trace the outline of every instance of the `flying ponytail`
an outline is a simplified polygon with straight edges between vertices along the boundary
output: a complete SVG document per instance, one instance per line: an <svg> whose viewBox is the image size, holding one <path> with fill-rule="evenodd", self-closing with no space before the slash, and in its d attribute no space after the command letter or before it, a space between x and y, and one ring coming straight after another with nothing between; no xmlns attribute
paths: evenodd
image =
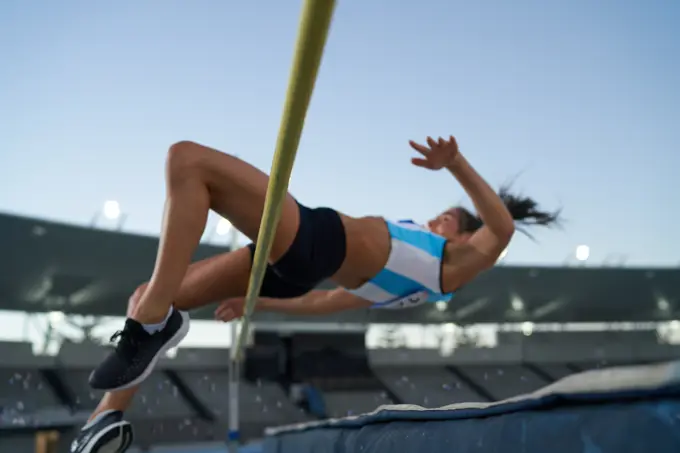
<svg viewBox="0 0 680 453"><path fill-rule="evenodd" d="M533 239L533 236L527 231L527 227L538 226L547 226L545 227L559 226L561 222L560 214L562 210L557 210L552 212L541 210L537 202L531 198L512 193L509 186L506 185L501 187L498 193L511 215L515 221L517 229L529 237ZM461 209L461 230L471 232L475 231L481 227L483 223L481 218L464 209Z"/></svg>

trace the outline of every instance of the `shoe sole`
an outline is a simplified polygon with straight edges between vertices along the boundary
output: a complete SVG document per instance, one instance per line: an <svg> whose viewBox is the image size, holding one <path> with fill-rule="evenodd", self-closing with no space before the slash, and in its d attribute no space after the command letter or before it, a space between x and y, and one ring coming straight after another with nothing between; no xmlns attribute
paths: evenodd
<svg viewBox="0 0 680 453"><path fill-rule="evenodd" d="M121 421L110 425L105 429L99 432L93 436L82 450L82 453L124 453L129 447L133 440L133 435L132 428L129 422ZM96 444L106 435L115 429L120 431L118 436L101 445Z"/></svg>
<svg viewBox="0 0 680 453"><path fill-rule="evenodd" d="M97 389L109 392L124 390L136 386L146 380L153 371L159 359L163 356L170 350L178 346L188 333L190 325L190 318L187 312L179 311L178 312L182 318L182 325L178 331L173 336L159 351L142 373L140 376L129 383L115 388L107 389Z"/></svg>

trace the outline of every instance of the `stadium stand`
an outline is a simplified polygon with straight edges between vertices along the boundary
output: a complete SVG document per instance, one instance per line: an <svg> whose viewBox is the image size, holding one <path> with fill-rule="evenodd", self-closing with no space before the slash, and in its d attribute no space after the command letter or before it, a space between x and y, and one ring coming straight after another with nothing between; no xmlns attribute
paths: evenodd
<svg viewBox="0 0 680 453"><path fill-rule="evenodd" d="M490 401L489 399L481 395L457 375L443 367L432 366L410 367L392 366L394 367L379 367L374 370L384 384L405 404L412 404L427 407L437 407L453 403Z"/></svg>
<svg viewBox="0 0 680 453"><path fill-rule="evenodd" d="M450 356L447 362L410 364L404 350L374 350L369 353L347 334L295 334L289 345L300 345L297 350L278 349L281 355L293 355L292 370L281 369L281 375L270 374L270 379L245 380L241 387L241 419L245 441L260 439L267 427L306 422L328 417L336 418L370 412L380 406L406 403L430 408L465 402L492 402L535 391L567 375L602 366L607 361L512 363L459 362ZM3 360L0 366L0 395L2 442L10 442L17 453L34 451L36 432L55 431L61 433L58 451L66 451L71 434L95 406L101 395L88 389L86 379L90 369L106 350L98 345L65 343L56 357L34 356L28 343L0 343ZM137 448L194 445L186 448L220 448L227 428L228 387L225 351L217 349L180 349L176 357L160 362L159 369L143 386L128 415L138 431ZM294 375L289 384L314 386L323 402L324 412L314 416L308 404L299 404L282 383L288 370ZM667 359L680 357L677 346L671 350L666 348ZM277 362L286 363L286 357L276 356ZM402 360L385 365L397 356ZM271 363L272 356L263 359Z"/></svg>

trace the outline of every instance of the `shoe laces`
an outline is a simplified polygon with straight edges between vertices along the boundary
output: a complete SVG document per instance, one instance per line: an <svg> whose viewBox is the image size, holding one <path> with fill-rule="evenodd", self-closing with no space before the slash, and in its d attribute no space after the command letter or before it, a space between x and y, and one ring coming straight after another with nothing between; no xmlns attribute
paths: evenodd
<svg viewBox="0 0 680 453"><path fill-rule="evenodd" d="M110 338L110 343L116 343L116 353L125 357L130 357L139 346L142 340L140 336L140 332L136 329L127 321L125 327L121 330L116 331Z"/></svg>

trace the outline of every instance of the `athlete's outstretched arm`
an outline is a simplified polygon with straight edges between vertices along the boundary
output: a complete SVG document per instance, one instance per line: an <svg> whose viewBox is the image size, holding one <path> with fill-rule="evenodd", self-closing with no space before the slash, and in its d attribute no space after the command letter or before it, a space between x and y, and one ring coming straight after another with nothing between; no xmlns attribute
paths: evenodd
<svg viewBox="0 0 680 453"><path fill-rule="evenodd" d="M502 199L476 171L468 162L463 155L458 154L446 168L458 181L472 200L478 213L485 227L497 237L498 241L502 243L501 251L503 250L511 238L514 232L514 220Z"/></svg>
<svg viewBox="0 0 680 453"><path fill-rule="evenodd" d="M458 181L472 200L483 223L482 227L475 232L467 243L457 246L447 254L444 272L444 286L446 291L452 291L471 280L480 272L494 265L499 256L507 246L515 230L513 217L500 197L476 171L460 153L455 139L451 136L448 140L427 138L428 147L411 141L411 146L425 157L412 159L415 165L433 170L446 168Z"/></svg>
<svg viewBox="0 0 680 453"><path fill-rule="evenodd" d="M367 308L371 306L371 302L350 293L340 288L330 290L314 290L302 296L294 298L259 298L256 307L256 311L265 311L278 312L296 315L321 315L354 309ZM217 320L228 321L242 316L244 300L243 298L234 298L221 303L216 310L215 315Z"/></svg>
<svg viewBox="0 0 680 453"><path fill-rule="evenodd" d="M428 136L427 147L411 141L411 146L425 157L412 159L415 165L433 170L446 168L458 181L472 200L484 226L481 230L487 230L471 244L481 247L480 251L486 254L494 255L503 251L509 242L514 232L514 220L502 199L476 171L459 151L456 139L452 136L447 140L440 138L436 141Z"/></svg>
<svg viewBox="0 0 680 453"><path fill-rule="evenodd" d="M446 167L460 183L472 200L483 223L482 227L475 231L467 242L453 247L449 250L443 271L443 284L446 290L452 291L471 281L481 272L495 265L499 256L507 247L514 233L514 220L502 199L474 169L462 155L458 154L456 158Z"/></svg>

